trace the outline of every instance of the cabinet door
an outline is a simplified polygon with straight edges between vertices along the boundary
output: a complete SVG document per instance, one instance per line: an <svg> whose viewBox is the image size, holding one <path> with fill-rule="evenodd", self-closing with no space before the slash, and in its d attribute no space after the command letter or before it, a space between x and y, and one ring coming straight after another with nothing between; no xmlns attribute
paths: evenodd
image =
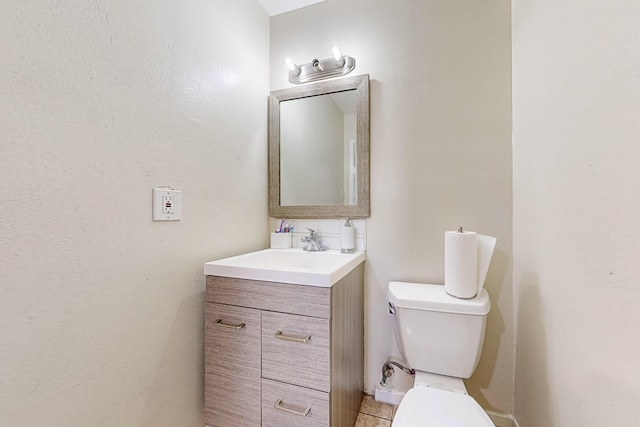
<svg viewBox="0 0 640 427"><path fill-rule="evenodd" d="M262 427L329 427L329 393L322 392L279 382L262 379Z"/></svg>
<svg viewBox="0 0 640 427"><path fill-rule="evenodd" d="M206 303L205 315L205 423L213 427L257 427L261 425L261 314L259 310L213 303Z"/></svg>
<svg viewBox="0 0 640 427"><path fill-rule="evenodd" d="M329 319L325 319L264 311L262 315L262 377L271 379L327 392L330 391Z"/></svg>

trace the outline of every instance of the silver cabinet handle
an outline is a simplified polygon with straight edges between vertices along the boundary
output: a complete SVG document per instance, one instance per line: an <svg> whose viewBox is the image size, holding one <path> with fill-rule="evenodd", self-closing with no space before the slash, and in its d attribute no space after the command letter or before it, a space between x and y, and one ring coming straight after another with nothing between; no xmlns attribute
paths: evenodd
<svg viewBox="0 0 640 427"><path fill-rule="evenodd" d="M290 409L284 406L283 405L282 399L279 399L275 402L274 407L275 409L286 413L295 415L300 416L307 416L311 409L310 405L308 408L298 407L296 408L302 408L302 410L301 411L297 411L293 409ZM292 407L296 407L295 405L287 404L288 406Z"/></svg>
<svg viewBox="0 0 640 427"><path fill-rule="evenodd" d="M278 330L275 334L275 338L291 341L302 343L306 343L307 342L311 339L311 335L305 336L284 335L282 331Z"/></svg>
<svg viewBox="0 0 640 427"><path fill-rule="evenodd" d="M214 323L215 326L223 327L237 330L241 329L245 327L245 323L233 324L223 323L222 319L217 319Z"/></svg>

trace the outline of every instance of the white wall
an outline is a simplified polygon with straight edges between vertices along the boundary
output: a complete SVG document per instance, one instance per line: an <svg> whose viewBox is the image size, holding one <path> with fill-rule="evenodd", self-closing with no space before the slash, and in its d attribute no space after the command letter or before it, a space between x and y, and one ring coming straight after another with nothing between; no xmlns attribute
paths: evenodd
<svg viewBox="0 0 640 427"><path fill-rule="evenodd" d="M553 427L640 426L640 363L640 284L640 233L637 222L640 217L640 166L640 2L632 0L595 1L513 1L514 199L514 272L517 307L516 414L521 427Z"/></svg>
<svg viewBox="0 0 640 427"><path fill-rule="evenodd" d="M414 2L341 0L329 0L322 3L271 18L271 90L290 86L283 61L288 55L298 64L331 57L331 47L338 44L343 54L356 57L357 65L353 75L369 73L371 79L371 216L367 224L366 304L366 390L372 392L380 379L380 370L387 357L398 354L387 309L386 289L389 281L396 280L442 283L444 232L461 226L498 237L497 250L486 282L493 306L489 319L485 348L477 373L467 383L470 391L485 408L509 413L513 412L513 372L514 368L513 305L511 262L512 224L511 157L510 4L508 0ZM402 373L391 379L399 382Z"/></svg>
<svg viewBox="0 0 640 427"><path fill-rule="evenodd" d="M7 0L0 7L0 153L2 160L0 227L0 412L3 426L202 426L204 261L267 246L266 123L267 119L269 18L256 1L191 0L162 2ZM151 187L170 184L183 191L183 221L157 223L151 222Z"/></svg>

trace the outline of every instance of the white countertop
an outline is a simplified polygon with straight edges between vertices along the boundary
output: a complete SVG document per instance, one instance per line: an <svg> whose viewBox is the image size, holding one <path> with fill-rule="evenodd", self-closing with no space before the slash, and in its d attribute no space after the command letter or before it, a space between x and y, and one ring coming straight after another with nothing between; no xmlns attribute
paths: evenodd
<svg viewBox="0 0 640 427"><path fill-rule="evenodd" d="M330 250L322 252L308 252L298 248L292 249L267 249L208 262L204 266L204 275L211 275L265 281L287 283L312 286L331 287L366 259L365 251L357 251L352 254L343 254L338 250Z"/></svg>

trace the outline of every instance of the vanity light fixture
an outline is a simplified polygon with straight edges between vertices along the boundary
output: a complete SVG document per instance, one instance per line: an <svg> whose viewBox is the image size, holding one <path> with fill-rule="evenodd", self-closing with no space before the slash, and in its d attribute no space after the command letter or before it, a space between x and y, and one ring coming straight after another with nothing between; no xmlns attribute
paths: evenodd
<svg viewBox="0 0 640 427"><path fill-rule="evenodd" d="M285 58L285 63L290 70L288 78L291 83L298 84L310 82L339 76L349 74L355 67L355 59L349 56L343 56L337 46L332 48L333 58L323 60L313 59L310 63L299 66L294 63L290 58Z"/></svg>

